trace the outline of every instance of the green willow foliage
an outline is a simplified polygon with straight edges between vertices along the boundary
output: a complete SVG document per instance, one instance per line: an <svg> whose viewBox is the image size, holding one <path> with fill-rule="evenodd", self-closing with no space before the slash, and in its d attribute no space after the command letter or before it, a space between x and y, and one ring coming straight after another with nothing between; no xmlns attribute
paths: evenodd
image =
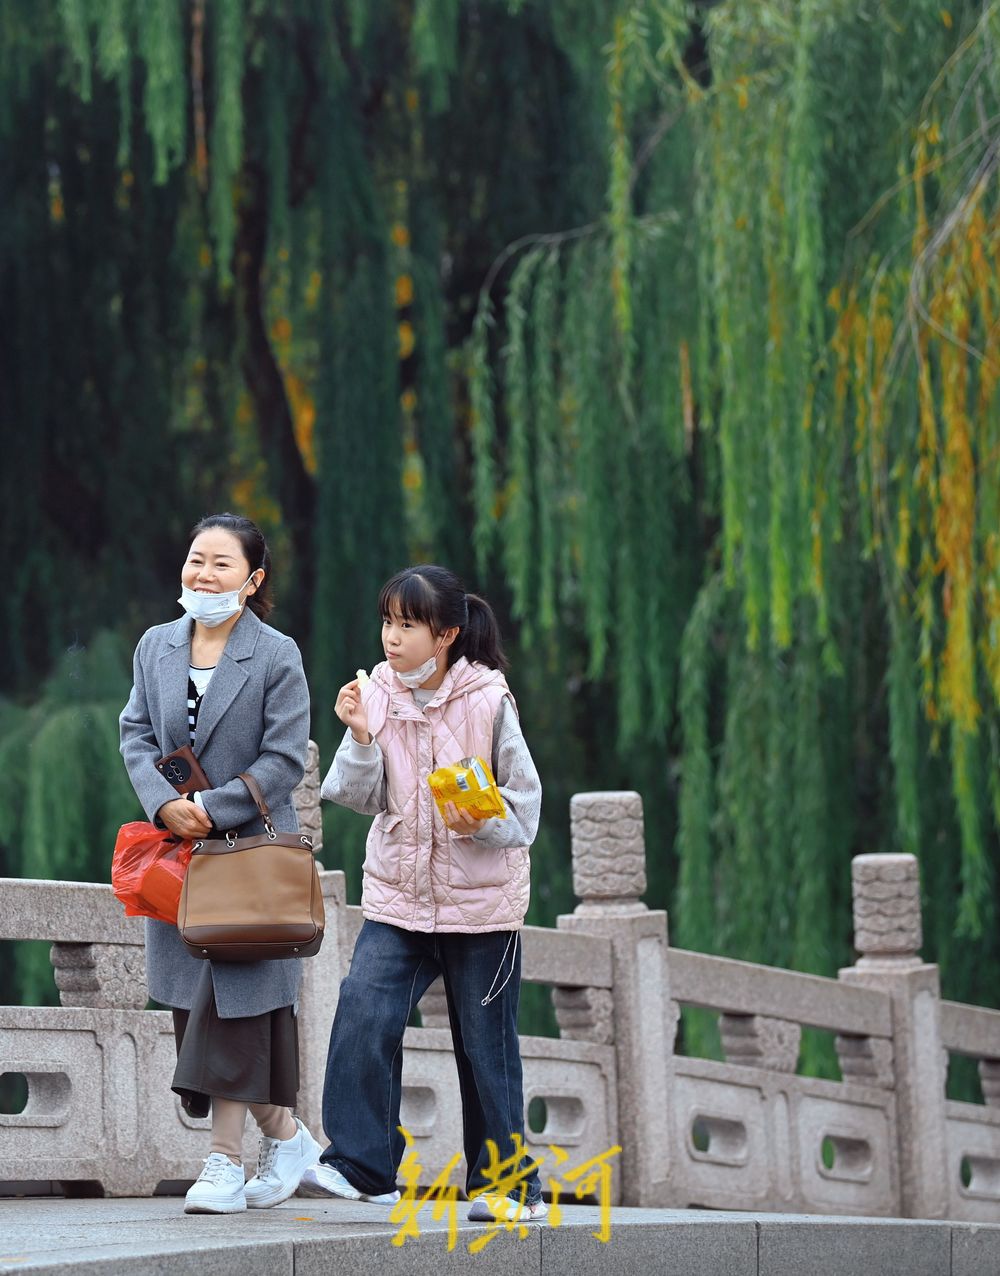
<svg viewBox="0 0 1000 1276"><path fill-rule="evenodd" d="M206 509L235 507L258 519L273 542L278 625L294 634L304 649L316 708L313 729L327 756L340 731L329 708L342 679L378 658L377 587L409 557L440 557L471 575L471 418L461 350L477 289L497 248L540 223L555 228L601 204L588 162L595 120L588 85L577 80L543 9L515 17L506 6L330 4L327 0L45 0L12 0L0 7L0 167L7 195L0 223L0 316L12 356L0 369L0 406L8 449L0 524L12 565L6 607L12 641L1 679L31 731L40 730L39 686L69 646L89 647L107 625L130 647L146 625L170 618L187 530ZM536 896L548 918L570 905L565 823L568 795L586 783L587 760L576 751L572 773L551 784L561 818L539 841L540 862L553 861ZM547 709L548 683L525 667L518 688L525 714L553 724L534 752L553 774L577 725ZM10 872L34 872L38 849L22 805L3 811L2 849ZM73 876L94 871L68 827L57 826L49 870ZM50 793L80 816L79 774L49 768ZM110 732L101 730L102 767L121 769ZM496 571L481 580L506 614L503 583ZM364 835L354 828L342 860L357 864Z"/></svg>
<svg viewBox="0 0 1000 1276"><path fill-rule="evenodd" d="M4 738L49 742L83 720L64 679L38 690L65 651L112 627L127 648L146 625L168 618L187 527L206 509L232 505L260 521L275 545L276 623L301 641L315 700L314 732L327 756L338 734L329 707L342 680L378 657L377 586L407 558L445 558L496 601L513 642L513 681L547 792L532 920L571 907L565 806L575 788L637 787L645 797L651 904L676 901L673 936L688 946L829 973L850 958L850 855L899 847L922 857L927 957L941 961L951 995L990 1000L999 969L992 903L1000 824L1000 380L996 137L1000 5L919 0L332 0L5 0L0 9L0 319L13 357L0 364L0 412L10 444L0 530L10 558ZM13 872L38 868L37 807L4 790L0 839ZM71 799L45 871L78 873L73 830L89 807ZM106 771L117 768L108 699L87 695ZM356 887L363 831L337 816L335 843Z"/></svg>
<svg viewBox="0 0 1000 1276"><path fill-rule="evenodd" d="M677 923L684 944L829 973L847 959L848 864L851 853L897 847L922 855L930 944L956 988L986 996L998 970L991 886L997 860L998 578L997 314L995 137L998 5L971 5L954 14L934 4L866 6L846 0L761 0L707 6L619 5L607 46L609 168L605 217L575 233L524 242L501 286L487 279L469 347L482 468L477 489L482 553L486 521L505 545L517 612L545 630L576 614L588 641L591 677L605 671L616 688L621 749L671 748L671 704L679 698L681 739ZM705 67L677 65L677 17L702 18ZM547 453L564 465L542 520L535 492ZM542 566L550 537L563 541L555 616ZM553 321L553 285L540 283L538 261L559 251L559 316ZM558 382L563 415L553 440L546 396L531 390ZM718 511L718 536L683 537L703 513ZM978 940L979 970L958 957L961 936Z"/></svg>
<svg viewBox="0 0 1000 1276"><path fill-rule="evenodd" d="M0 857L0 871L38 879L108 880L110 851L121 823L145 818L118 757L118 717L131 684L131 660L119 637L101 631L86 649L70 649L49 676L29 709L0 698L0 847L17 847L16 862ZM21 990L28 1004L42 1004L50 999L51 975L47 953L28 946L14 949Z"/></svg>

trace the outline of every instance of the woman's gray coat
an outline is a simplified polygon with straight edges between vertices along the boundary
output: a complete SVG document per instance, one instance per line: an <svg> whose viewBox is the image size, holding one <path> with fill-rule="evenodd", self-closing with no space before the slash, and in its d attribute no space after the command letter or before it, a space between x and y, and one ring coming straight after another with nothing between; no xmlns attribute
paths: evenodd
<svg viewBox="0 0 1000 1276"><path fill-rule="evenodd" d="M278 831L296 831L299 825L290 795L304 773L309 731L309 694L296 642L265 624L246 607L229 638L201 702L193 749L214 787L201 796L216 829L244 834L263 830L259 813L239 773L247 770L258 781ZM134 688L120 717L121 749L132 786L152 822L161 806L179 795L154 767L154 760L189 743L187 700L192 620L188 616L147 630L134 653ZM146 919L147 975L151 997L165 1005L190 1010L199 977L208 963L211 967L217 1011L222 1019L257 1015L296 1002L302 965L297 959L245 963L205 962L189 955L173 925Z"/></svg>

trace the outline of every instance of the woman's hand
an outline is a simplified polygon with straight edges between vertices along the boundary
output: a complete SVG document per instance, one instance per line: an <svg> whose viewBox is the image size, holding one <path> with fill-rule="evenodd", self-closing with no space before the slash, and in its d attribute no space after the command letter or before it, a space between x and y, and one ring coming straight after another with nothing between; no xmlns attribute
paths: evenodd
<svg viewBox="0 0 1000 1276"><path fill-rule="evenodd" d="M459 807L453 802L446 802L444 820L451 831L461 836L468 836L477 832L485 817L476 816L466 807Z"/></svg>
<svg viewBox="0 0 1000 1276"><path fill-rule="evenodd" d="M363 705L359 681L355 679L340 689L335 702L335 714L351 731L354 738L359 744L366 745L371 744L371 737L368 727L367 712Z"/></svg>
<svg viewBox="0 0 1000 1276"><path fill-rule="evenodd" d="M192 801L182 798L169 801L159 808L158 815L163 824L172 832L185 839L198 839L210 833L212 826L211 820L206 811Z"/></svg>

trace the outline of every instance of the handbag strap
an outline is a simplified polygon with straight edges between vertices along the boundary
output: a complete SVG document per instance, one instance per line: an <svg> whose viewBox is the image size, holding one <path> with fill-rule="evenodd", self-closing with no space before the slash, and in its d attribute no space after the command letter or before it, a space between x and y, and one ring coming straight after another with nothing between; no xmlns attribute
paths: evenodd
<svg viewBox="0 0 1000 1276"><path fill-rule="evenodd" d="M242 779L256 804L263 820L265 828L269 835L273 832L273 828L268 807L261 789L255 778L247 772L239 773L238 778Z"/></svg>

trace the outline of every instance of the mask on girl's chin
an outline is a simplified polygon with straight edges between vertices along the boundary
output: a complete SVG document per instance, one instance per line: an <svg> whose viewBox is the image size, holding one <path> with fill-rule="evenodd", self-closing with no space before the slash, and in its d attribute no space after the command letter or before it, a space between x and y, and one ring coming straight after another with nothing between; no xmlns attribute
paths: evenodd
<svg viewBox="0 0 1000 1276"><path fill-rule="evenodd" d="M177 600L191 618L212 629L222 624L240 611L243 605L240 601L240 593L253 578L254 572L239 590L216 594L196 592L182 585L182 594Z"/></svg>
<svg viewBox="0 0 1000 1276"><path fill-rule="evenodd" d="M433 676L437 668L436 653L413 670L407 671L396 670L396 675L404 686L412 690L419 688L423 683Z"/></svg>

